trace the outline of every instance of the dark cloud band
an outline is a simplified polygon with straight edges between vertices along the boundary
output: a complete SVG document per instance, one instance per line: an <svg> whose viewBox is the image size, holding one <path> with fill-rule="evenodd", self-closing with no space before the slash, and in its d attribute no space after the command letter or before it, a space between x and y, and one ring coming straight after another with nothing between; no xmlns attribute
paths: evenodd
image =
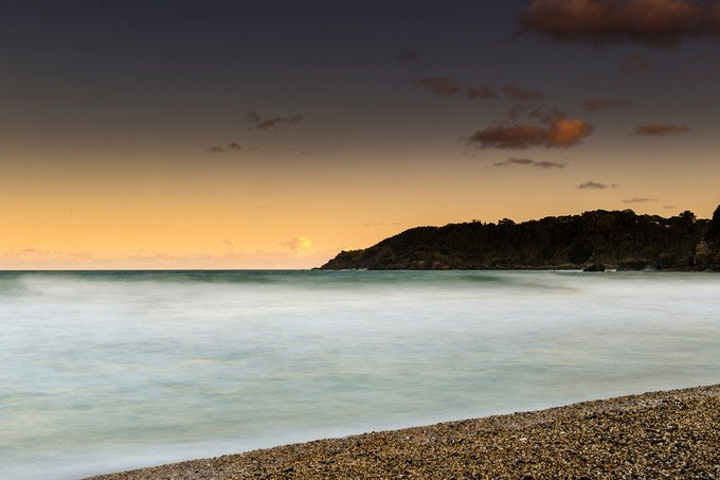
<svg viewBox="0 0 720 480"><path fill-rule="evenodd" d="M709 38L720 39L720 6L715 0L532 0L529 5L519 13L518 20L522 32L531 33L560 42L572 42L596 45L627 43L640 44L663 48L678 46L688 39Z"/></svg>

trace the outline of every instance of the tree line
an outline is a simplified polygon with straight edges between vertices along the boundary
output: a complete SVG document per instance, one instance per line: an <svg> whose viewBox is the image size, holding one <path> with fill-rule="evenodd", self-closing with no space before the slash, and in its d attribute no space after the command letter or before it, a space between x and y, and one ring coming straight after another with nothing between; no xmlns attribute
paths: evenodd
<svg viewBox="0 0 720 480"><path fill-rule="evenodd" d="M484 223L478 220L439 227L419 227L410 229L366 249L342 252L321 268L330 269L360 268L377 269L485 269L514 268L581 268L595 263L623 269L691 269L700 267L698 252L704 241L710 260L720 247L720 206L711 220L699 219L690 210L668 218L656 215L639 215L631 210L615 211L597 210L569 216L552 216L520 223L507 219L494 223Z"/></svg>

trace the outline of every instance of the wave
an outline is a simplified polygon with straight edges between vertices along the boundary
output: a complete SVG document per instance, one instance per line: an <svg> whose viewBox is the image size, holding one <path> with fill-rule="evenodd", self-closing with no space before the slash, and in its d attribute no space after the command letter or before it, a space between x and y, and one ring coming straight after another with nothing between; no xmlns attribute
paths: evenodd
<svg viewBox="0 0 720 480"><path fill-rule="evenodd" d="M109 283L122 284L150 283L163 284L183 284L274 285L327 288L350 288L365 286L385 286L400 285L404 286L476 284L496 285L527 284L527 280L520 281L516 278L496 272L465 271L437 272L407 271L327 271L301 270L180 270L172 271L140 270L115 270L111 271L0 271L0 293L17 292L29 285L70 283L75 284Z"/></svg>

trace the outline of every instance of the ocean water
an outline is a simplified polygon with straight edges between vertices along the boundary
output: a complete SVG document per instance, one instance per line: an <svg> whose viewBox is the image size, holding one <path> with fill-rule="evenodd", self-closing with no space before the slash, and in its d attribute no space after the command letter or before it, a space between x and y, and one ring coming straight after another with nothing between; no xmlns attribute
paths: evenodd
<svg viewBox="0 0 720 480"><path fill-rule="evenodd" d="M333 436L560 405L583 400L720 382L720 275L707 273L449 272L202 271L195 272L0 272L0 479L68 478Z"/></svg>

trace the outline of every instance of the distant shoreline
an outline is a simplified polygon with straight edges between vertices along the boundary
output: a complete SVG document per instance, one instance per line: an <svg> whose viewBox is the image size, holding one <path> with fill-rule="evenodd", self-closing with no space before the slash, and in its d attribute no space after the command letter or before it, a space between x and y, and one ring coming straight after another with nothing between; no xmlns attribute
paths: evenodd
<svg viewBox="0 0 720 480"><path fill-rule="evenodd" d="M540 411L510 414L392 431L369 433L337 439L328 439L206 459L197 460L93 477L97 480L241 478L354 478L486 478L630 478L720 478L720 384L710 386L649 393L579 403Z"/></svg>
<svg viewBox="0 0 720 480"><path fill-rule="evenodd" d="M449 268L396 268L392 267L382 268L329 268L315 267L310 270L327 271L371 271L375 272L386 271L405 271L409 272L428 271L538 271L543 271L547 272L558 271L579 271L577 272L589 271L588 266L578 265L574 266L560 265L558 266L542 266L538 267L530 266L525 267L515 266L511 267L505 266L493 266L466 268L453 267ZM626 269L616 265L603 265L603 271L622 272L686 272L690 273L707 272L720 272L720 267L679 267L658 269L654 268L632 269Z"/></svg>

